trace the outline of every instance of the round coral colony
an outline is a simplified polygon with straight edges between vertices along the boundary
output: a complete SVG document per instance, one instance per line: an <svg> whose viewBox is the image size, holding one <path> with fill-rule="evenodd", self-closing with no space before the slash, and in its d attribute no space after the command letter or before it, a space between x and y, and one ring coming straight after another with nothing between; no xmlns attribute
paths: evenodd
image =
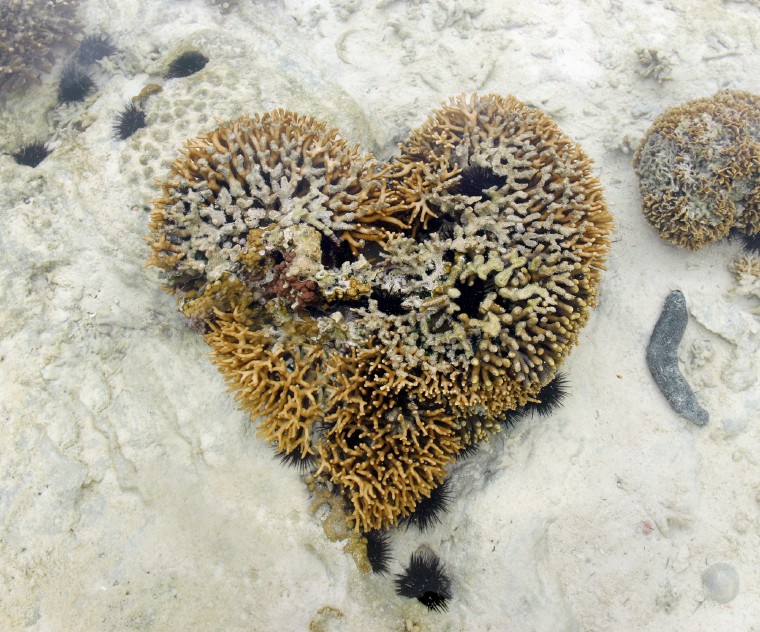
<svg viewBox="0 0 760 632"><path fill-rule="evenodd" d="M656 119L642 140L634 156L634 166L638 175L644 216L658 231L661 238L675 246L696 250L721 240L735 230L749 239L760 234L760 96L736 90L722 90L712 97L697 99L669 109Z"/></svg>
<svg viewBox="0 0 760 632"><path fill-rule="evenodd" d="M148 240L153 251L149 262L161 269L167 289L177 294L181 311L203 329L216 361L240 404L258 423L259 433L287 463L314 462L313 477L342 495L351 526L364 533L393 525L439 498L449 465L467 449L499 429L504 416L538 399L575 343L594 303L613 224L587 156L543 113L511 97L473 95L454 98L413 131L396 159L382 166L321 121L284 110L242 117L188 143L174 162L151 216Z"/></svg>

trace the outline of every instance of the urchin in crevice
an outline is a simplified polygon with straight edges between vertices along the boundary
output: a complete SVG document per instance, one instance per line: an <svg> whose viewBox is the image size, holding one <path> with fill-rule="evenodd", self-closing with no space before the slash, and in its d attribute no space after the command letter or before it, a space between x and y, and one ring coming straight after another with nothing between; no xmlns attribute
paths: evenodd
<svg viewBox="0 0 760 632"><path fill-rule="evenodd" d="M404 573L396 576L395 582L396 588L396 593L400 596L417 599L430 610L445 611L451 598L451 583L445 572L445 568L436 554L424 547L412 554L409 566L404 569Z"/></svg>
<svg viewBox="0 0 760 632"><path fill-rule="evenodd" d="M740 237L742 245L744 251L751 254L760 255L760 232L753 235L745 234L741 234Z"/></svg>
<svg viewBox="0 0 760 632"><path fill-rule="evenodd" d="M462 313L466 314L471 319L479 317L481 306L488 294L496 291L496 285L493 276L489 276L485 280L475 277L469 282L457 280L453 288L460 294L455 300Z"/></svg>
<svg viewBox="0 0 760 632"><path fill-rule="evenodd" d="M11 154L17 164L34 168L40 164L51 152L46 142L42 141L34 141L23 145L18 151Z"/></svg>
<svg viewBox="0 0 760 632"><path fill-rule="evenodd" d="M369 297L377 302L377 307L380 312L391 315L400 316L406 314L408 310L403 307L403 302L405 297L379 288L375 288Z"/></svg>
<svg viewBox="0 0 760 632"><path fill-rule="evenodd" d="M117 140L125 140L131 136L139 129L146 127L146 116L144 111L139 108L133 103L129 103L125 107L116 117L113 127L114 135Z"/></svg>
<svg viewBox="0 0 760 632"><path fill-rule="evenodd" d="M478 197L485 198L484 191L493 188L499 189L505 185L507 181L506 177L498 174L488 168L480 166L471 166L461 171L460 180L455 191L458 194L473 197Z"/></svg>

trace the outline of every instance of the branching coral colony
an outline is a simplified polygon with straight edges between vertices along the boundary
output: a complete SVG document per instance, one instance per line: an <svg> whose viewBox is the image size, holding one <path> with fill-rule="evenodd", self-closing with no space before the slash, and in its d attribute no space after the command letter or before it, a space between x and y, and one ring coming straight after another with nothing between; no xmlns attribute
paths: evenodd
<svg viewBox="0 0 760 632"><path fill-rule="evenodd" d="M454 98L413 131L396 159L383 166L315 119L283 110L243 117L187 142L156 200L149 225L150 263L162 269L167 289L178 295L180 310L204 331L216 362L242 405L258 423L259 433L281 455L315 462L314 483L325 484L344 499L350 526L362 532L385 528L408 516L443 483L448 465L464 450L499 430L503 416L539 398L540 389L553 380L594 306L613 223L587 156L543 113L511 97L471 95Z"/></svg>

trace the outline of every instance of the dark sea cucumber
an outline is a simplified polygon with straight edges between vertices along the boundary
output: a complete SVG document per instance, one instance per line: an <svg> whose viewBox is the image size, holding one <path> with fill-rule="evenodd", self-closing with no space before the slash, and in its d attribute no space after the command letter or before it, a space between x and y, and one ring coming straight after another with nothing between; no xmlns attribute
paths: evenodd
<svg viewBox="0 0 760 632"><path fill-rule="evenodd" d="M683 292L676 290L670 293L666 299L662 312L653 330L647 350L647 364L657 385L674 411L698 425L705 425L709 418L708 412L701 407L692 389L681 373L678 365L677 350L685 330L688 319L688 313Z"/></svg>

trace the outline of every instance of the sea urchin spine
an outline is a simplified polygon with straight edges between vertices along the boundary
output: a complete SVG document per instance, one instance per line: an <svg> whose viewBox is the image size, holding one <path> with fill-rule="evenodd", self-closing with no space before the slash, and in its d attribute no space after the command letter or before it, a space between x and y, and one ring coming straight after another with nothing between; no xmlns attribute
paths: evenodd
<svg viewBox="0 0 760 632"><path fill-rule="evenodd" d="M416 506L414 512L402 520L407 526L414 525L421 531L426 531L436 523L440 524L442 513L446 512L451 499L449 484L449 479L445 479L442 484L431 490L429 497L423 497Z"/></svg>
<svg viewBox="0 0 760 632"><path fill-rule="evenodd" d="M101 59L112 55L116 50L108 37L104 35L89 35L84 38L81 43L76 55L76 61L83 66L88 66Z"/></svg>
<svg viewBox="0 0 760 632"><path fill-rule="evenodd" d="M367 543L367 557L373 572L373 573L384 575L389 571L390 553L389 535L387 531L377 530L370 530L365 535Z"/></svg>

